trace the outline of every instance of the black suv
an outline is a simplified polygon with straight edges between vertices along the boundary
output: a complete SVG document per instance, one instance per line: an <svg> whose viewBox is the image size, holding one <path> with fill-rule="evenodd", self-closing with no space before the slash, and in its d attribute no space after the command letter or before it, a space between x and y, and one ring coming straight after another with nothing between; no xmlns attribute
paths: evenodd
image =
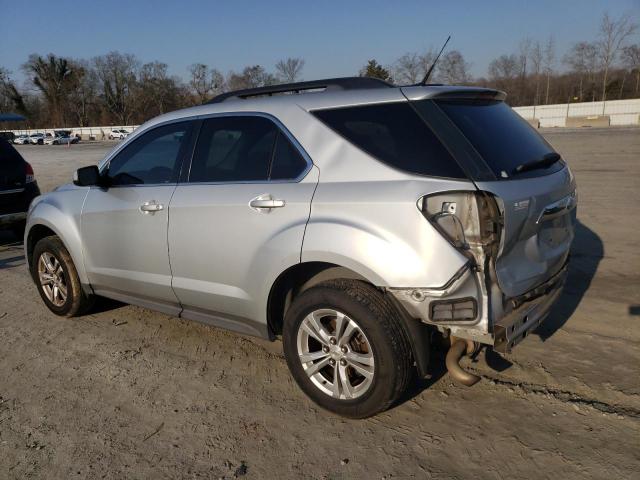
<svg viewBox="0 0 640 480"><path fill-rule="evenodd" d="M28 209L31 202L40 192L31 166L10 143L3 138L0 138L0 228L10 227L18 237L22 238Z"/></svg>

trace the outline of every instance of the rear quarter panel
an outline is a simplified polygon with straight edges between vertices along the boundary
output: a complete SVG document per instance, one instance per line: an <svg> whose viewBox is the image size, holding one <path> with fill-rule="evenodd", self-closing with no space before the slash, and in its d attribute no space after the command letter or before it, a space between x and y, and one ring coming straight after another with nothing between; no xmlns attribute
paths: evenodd
<svg viewBox="0 0 640 480"><path fill-rule="evenodd" d="M473 184L469 182L433 178L370 182L334 182L324 183L320 181L312 205L310 220L306 230L302 253L302 261L320 261L332 263L349 268L378 286L397 288L408 288L413 287L434 288L443 287L469 260L454 248L423 216L416 205L423 195L449 190L475 190Z"/></svg>

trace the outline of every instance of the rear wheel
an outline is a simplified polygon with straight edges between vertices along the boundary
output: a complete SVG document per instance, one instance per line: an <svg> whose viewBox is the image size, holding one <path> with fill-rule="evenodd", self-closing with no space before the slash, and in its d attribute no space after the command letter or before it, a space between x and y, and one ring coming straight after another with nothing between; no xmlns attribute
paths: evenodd
<svg viewBox="0 0 640 480"><path fill-rule="evenodd" d="M38 241L34 249L31 268L32 275L42 299L47 307L54 313L61 316L72 317L86 312L93 305L93 297L84 293L75 267L69 253L60 239L56 236L49 236Z"/></svg>
<svg viewBox="0 0 640 480"><path fill-rule="evenodd" d="M337 280L321 284L308 290L297 297L286 315L283 333L284 350L287 362L294 378L302 390L318 405L337 414L353 418L365 418L385 410L399 398L405 390L411 375L412 364L409 341L401 326L397 310L375 288L362 282L345 280Z"/></svg>

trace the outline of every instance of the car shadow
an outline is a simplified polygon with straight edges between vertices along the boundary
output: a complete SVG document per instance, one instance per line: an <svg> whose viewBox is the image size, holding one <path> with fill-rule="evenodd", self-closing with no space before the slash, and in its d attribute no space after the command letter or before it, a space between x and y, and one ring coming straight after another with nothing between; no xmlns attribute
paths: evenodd
<svg viewBox="0 0 640 480"><path fill-rule="evenodd" d="M0 270L19 267L24 265L23 243L22 239L16 236L10 231L4 230L0 230Z"/></svg>
<svg viewBox="0 0 640 480"><path fill-rule="evenodd" d="M563 292L547 318L534 332L544 341L548 339L568 321L575 311L589 288L598 268L600 262L604 256L604 245L598 234L577 220L575 231L575 237L572 247L567 280Z"/></svg>

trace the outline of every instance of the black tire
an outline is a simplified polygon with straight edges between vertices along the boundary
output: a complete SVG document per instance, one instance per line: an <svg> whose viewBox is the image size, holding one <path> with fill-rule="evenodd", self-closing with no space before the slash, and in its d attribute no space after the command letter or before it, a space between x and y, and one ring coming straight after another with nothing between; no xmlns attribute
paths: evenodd
<svg viewBox="0 0 640 480"><path fill-rule="evenodd" d="M405 391L412 376L412 358L409 340L401 324L400 314L392 303L378 290L364 282L349 280L334 280L322 283L304 292L296 298L285 316L283 331L283 343L286 360L292 375L302 390L319 406L339 415L351 418L366 418L385 410L400 398ZM334 309L344 314L356 322L370 344L375 364L372 380L367 390L356 399L336 398L322 391L308 376L299 357L298 346L298 331L302 322L310 313L321 309Z"/></svg>
<svg viewBox="0 0 640 480"><path fill-rule="evenodd" d="M37 242L34 248L31 264L31 269L32 277L45 304L52 312L59 316L72 317L80 315L88 311L94 303L94 297L86 294L83 290L74 264L68 251L58 236L50 236L42 239ZM59 262L62 269L61 277L65 283L67 290L67 294L66 299L62 305L55 305L47 296L39 278L38 265L40 258L43 253L51 254Z"/></svg>

